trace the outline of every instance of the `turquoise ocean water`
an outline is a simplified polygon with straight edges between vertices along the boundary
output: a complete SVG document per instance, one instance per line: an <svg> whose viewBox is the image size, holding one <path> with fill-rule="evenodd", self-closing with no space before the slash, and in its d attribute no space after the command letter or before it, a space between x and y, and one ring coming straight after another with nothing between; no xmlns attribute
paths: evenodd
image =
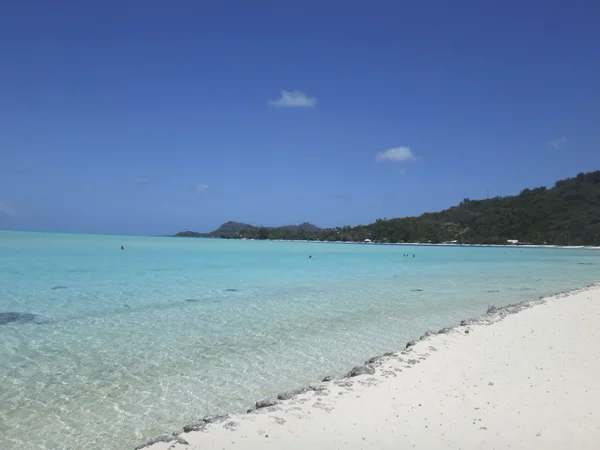
<svg viewBox="0 0 600 450"><path fill-rule="evenodd" d="M208 413L243 411L258 399L316 381L329 374L339 375L371 356L398 349L426 331L456 324L462 319L484 313L488 304L502 305L576 288L600 280L600 251L591 250L360 245L81 235L11 232L0 232L0 449L129 449L158 434L174 431Z"/></svg>

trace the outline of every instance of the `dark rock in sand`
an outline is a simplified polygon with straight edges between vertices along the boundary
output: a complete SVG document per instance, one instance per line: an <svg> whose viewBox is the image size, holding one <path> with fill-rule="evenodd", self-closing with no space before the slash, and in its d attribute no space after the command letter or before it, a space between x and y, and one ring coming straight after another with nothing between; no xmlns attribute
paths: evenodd
<svg viewBox="0 0 600 450"><path fill-rule="evenodd" d="M452 331L452 329L450 328L444 328L440 330L439 329L438 334L446 334Z"/></svg>
<svg viewBox="0 0 600 450"><path fill-rule="evenodd" d="M200 422L192 424L187 425L183 427L183 431L187 433L195 431L203 431L207 428L208 424L204 421L200 421Z"/></svg>
<svg viewBox="0 0 600 450"><path fill-rule="evenodd" d="M296 389L289 391L283 392L278 394L277 397L278 400L288 400L293 398L297 396L298 395L303 394L309 391L311 389L307 388L298 388L300 389Z"/></svg>
<svg viewBox="0 0 600 450"><path fill-rule="evenodd" d="M469 322L467 321L469 320L462 320L460 324L462 326L467 326Z"/></svg>
<svg viewBox="0 0 600 450"><path fill-rule="evenodd" d="M163 442L171 442L175 441L183 445L190 445L187 441L180 437L171 435L165 435L161 435L153 439L142 445L135 448L134 450L141 450L152 445L156 443Z"/></svg>
<svg viewBox="0 0 600 450"><path fill-rule="evenodd" d="M279 404L279 401L271 399L265 399L255 403L255 408L258 409L274 406Z"/></svg>
<svg viewBox="0 0 600 450"><path fill-rule="evenodd" d="M4 312L0 314L0 325L5 325L9 323L15 322L20 323L25 323L33 321L37 315L29 313L9 312Z"/></svg>
<svg viewBox="0 0 600 450"><path fill-rule="evenodd" d="M393 352L387 352L382 355L385 357L391 357L395 355L395 353Z"/></svg>
<svg viewBox="0 0 600 450"><path fill-rule="evenodd" d="M293 391L288 391L280 393L277 395L277 399L284 401L285 400L289 400L295 397L295 395Z"/></svg>
<svg viewBox="0 0 600 450"><path fill-rule="evenodd" d="M327 386L323 385L310 385L308 389L311 391L318 392L322 392L327 391Z"/></svg>
<svg viewBox="0 0 600 450"><path fill-rule="evenodd" d="M213 415L209 415L202 418L201 420L206 423L217 423L222 422L230 418L228 414L218 415L220 414L215 414Z"/></svg>
<svg viewBox="0 0 600 450"><path fill-rule="evenodd" d="M405 348L407 349L415 345L416 345L416 341L413 340L408 342L407 343Z"/></svg>
<svg viewBox="0 0 600 450"><path fill-rule="evenodd" d="M365 365L378 363L379 362L383 359L383 356L376 356L371 358L365 362Z"/></svg>
<svg viewBox="0 0 600 450"><path fill-rule="evenodd" d="M362 366L357 366L352 369L345 377L345 378L349 378L358 376L363 375L372 375L375 373L375 369L372 367L368 365L364 365Z"/></svg>
<svg viewBox="0 0 600 450"><path fill-rule="evenodd" d="M321 382L329 382L333 380L335 378L332 376L327 376L321 380L323 381Z"/></svg>
<svg viewBox="0 0 600 450"><path fill-rule="evenodd" d="M469 334L470 332L471 331L467 329L463 332L465 332L465 334Z"/></svg>
<svg viewBox="0 0 600 450"><path fill-rule="evenodd" d="M497 312L498 308L495 305L491 304L488 306L487 313L487 314L491 314Z"/></svg>

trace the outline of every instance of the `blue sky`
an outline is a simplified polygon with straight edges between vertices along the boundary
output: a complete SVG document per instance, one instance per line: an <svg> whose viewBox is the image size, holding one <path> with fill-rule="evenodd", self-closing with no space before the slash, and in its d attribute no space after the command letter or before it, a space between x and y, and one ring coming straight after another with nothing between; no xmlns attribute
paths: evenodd
<svg viewBox="0 0 600 450"><path fill-rule="evenodd" d="M381 217L398 217L447 208L463 199L518 193L521 188L552 184L555 180L600 168L600 1L394 1L350 2L299 0L255 1L251 0L54 2L25 0L0 6L0 228L105 233L164 234L188 229L208 232L229 219L267 226L309 221L321 226L367 223Z"/></svg>

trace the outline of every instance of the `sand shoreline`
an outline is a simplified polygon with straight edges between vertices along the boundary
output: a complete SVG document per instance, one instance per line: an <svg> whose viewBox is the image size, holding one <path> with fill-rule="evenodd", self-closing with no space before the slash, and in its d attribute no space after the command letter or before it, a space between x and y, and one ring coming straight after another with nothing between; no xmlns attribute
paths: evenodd
<svg viewBox="0 0 600 450"><path fill-rule="evenodd" d="M469 396L474 386L458 382L461 378L480 377L482 373L494 373L493 380L476 387L496 394L501 390L492 386L523 385L539 375L527 365L507 373L504 366L514 366L506 358L525 362L540 357L548 359L556 356L547 346L558 348L563 340L593 338L586 344L590 354L579 345L578 359L557 369L545 368L552 377L536 386L562 379L565 386L574 384L569 378L578 374L591 377L600 372L600 362L596 356L583 371L580 367L600 345L600 334L589 331L600 328L600 285L594 284L577 290L497 308L491 307L486 314L462 321L460 325L425 334L417 340L408 342L405 349L370 358L363 366L354 367L344 378L327 377L324 382L305 388L279 394L278 398L259 401L248 413L206 417L184 427L185 432L162 436L138 447L151 450L209 448L298 448L396 448L399 441L398 431L403 431L401 440L413 440L417 448L454 448L460 441L462 449L479 448L479 444L466 442L474 436L494 448L520 447L518 443L529 437L505 430L504 434L517 435L520 439L482 432L503 427L502 422L514 420L510 412L520 407L518 395L506 412L473 430L463 429L465 424L450 422L456 410L465 410L461 402L449 409L441 403L457 403L446 399ZM531 445L547 448L591 448L600 438L600 426L587 424L588 445L559 447L560 439L542 440L542 431L535 431ZM589 392L569 392L567 396L576 403L586 402L590 396L597 396L588 415L599 423L600 390L589 382L573 386L571 390L585 387ZM416 429L415 408L417 404L430 416L448 415L436 419L437 427L448 430L449 434ZM523 416L523 420L538 422L547 416L558 416L556 407L540 415L539 410L544 405L535 404L535 417ZM486 405L485 393L479 393L481 406L472 407L471 416L494 415ZM591 323L590 329L565 322L555 325L557 316L570 316L572 322L587 321ZM501 398L514 396L514 389L506 389ZM567 427L577 428L569 417L564 417ZM493 447L498 439L507 441L505 446ZM523 339L512 342L514 333L523 335ZM400 428L385 429L395 421ZM463 361L469 364L470 373L462 366ZM409 399L420 402L408 407ZM498 397L493 395L487 401L499 401ZM532 335L525 339L524 328ZM472 358L478 352L484 354L479 358ZM402 429L408 424L412 432ZM538 398L540 393L531 385ZM502 321L510 315L511 321ZM374 408L367 416L364 412ZM360 427L368 422L370 427Z"/></svg>

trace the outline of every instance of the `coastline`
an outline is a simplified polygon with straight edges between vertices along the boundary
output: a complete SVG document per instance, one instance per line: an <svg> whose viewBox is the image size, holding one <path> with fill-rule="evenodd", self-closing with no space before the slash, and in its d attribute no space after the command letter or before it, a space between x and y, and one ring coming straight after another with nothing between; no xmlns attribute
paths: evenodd
<svg viewBox="0 0 600 450"><path fill-rule="evenodd" d="M279 394L278 398L259 401L245 414L206 417L184 427L184 432L160 436L135 448L153 450L207 448L276 448L396 448L399 442L412 443L418 448L439 448L444 447L469 449L501 443L503 448L520 444L527 448L594 448L600 436L598 421L600 394L593 381L600 368L600 361L595 349L600 348L600 334L595 332L600 326L600 284L593 284L577 290L497 308L490 306L486 314L461 321L460 325L425 334L417 340L408 342L405 349L370 358L363 366L354 367L344 378L327 377L323 382L305 388Z"/></svg>
<svg viewBox="0 0 600 450"><path fill-rule="evenodd" d="M226 238L214 237L192 238L187 239L203 239L252 241L261 242L283 242L306 243L336 244L361 245L407 246L412 246L451 247L487 247L510 248L537 248L560 249L577 249L600 250L600 246L574 246L547 244L469 244L448 243L444 242L438 243L414 242L398 242L394 243L373 241L369 242L359 241L331 241L309 240L279 239L270 239L262 240L250 238Z"/></svg>

